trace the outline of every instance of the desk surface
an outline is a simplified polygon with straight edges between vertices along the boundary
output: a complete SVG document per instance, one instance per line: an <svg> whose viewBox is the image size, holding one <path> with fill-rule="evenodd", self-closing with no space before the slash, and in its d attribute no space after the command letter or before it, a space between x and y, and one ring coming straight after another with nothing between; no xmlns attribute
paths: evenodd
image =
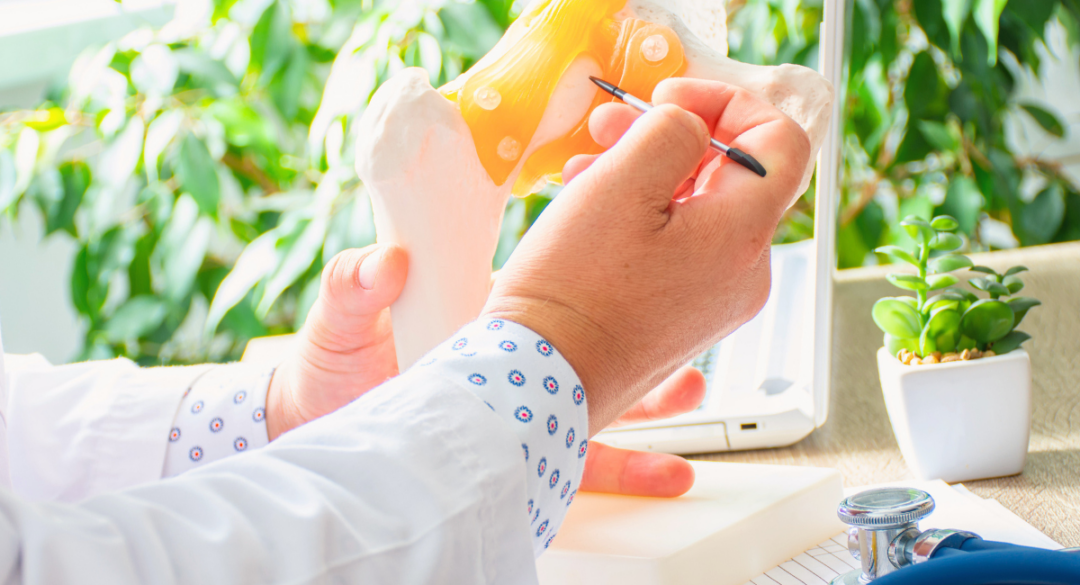
<svg viewBox="0 0 1080 585"><path fill-rule="evenodd" d="M1000 270L1022 263L1032 270L1022 275L1027 286L1023 294L1041 299L1044 305L1030 311L1021 328L1035 337L1025 344L1033 363L1033 421L1028 458L1022 475L964 483L977 495L995 499L1064 546L1080 546L1080 321L1080 242L972 256L974 261ZM877 377L875 353L881 344L881 334L870 318L871 307L879 297L896 295L898 291L884 280L885 268L868 268L840 272L834 296L832 391L829 419L823 427L798 444L787 448L694 456L705 460L832 467L840 470L849 487L911 478L893 436Z"/></svg>

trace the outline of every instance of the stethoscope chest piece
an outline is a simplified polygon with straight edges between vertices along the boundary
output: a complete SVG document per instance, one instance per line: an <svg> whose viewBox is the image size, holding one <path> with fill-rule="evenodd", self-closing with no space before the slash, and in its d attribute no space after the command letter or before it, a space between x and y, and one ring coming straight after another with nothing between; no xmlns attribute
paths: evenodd
<svg viewBox="0 0 1080 585"><path fill-rule="evenodd" d="M934 511L935 505L933 498L924 491L906 488L881 488L862 492L842 500L837 510L838 518L848 526L848 548L853 557L860 561L861 569L841 575L832 581L833 585L863 585L905 566L923 560L936 546L926 547L920 540L923 535L918 529L918 522Z"/></svg>
<svg viewBox="0 0 1080 585"><path fill-rule="evenodd" d="M879 578L888 576L889 583L951 584L963 579L971 583L1033 583L1074 585L1080 582L1080 564L1076 555L1000 542L985 541L972 532L950 529L931 529L921 532L917 524L934 510L935 504L932 496L920 490L905 488L885 488L866 491L844 499L837 509L838 518L848 526L848 549L860 563L860 569L839 576L832 580L831 585L866 585ZM904 567L913 567L901 575L889 576ZM937 557L934 563L924 564Z"/></svg>

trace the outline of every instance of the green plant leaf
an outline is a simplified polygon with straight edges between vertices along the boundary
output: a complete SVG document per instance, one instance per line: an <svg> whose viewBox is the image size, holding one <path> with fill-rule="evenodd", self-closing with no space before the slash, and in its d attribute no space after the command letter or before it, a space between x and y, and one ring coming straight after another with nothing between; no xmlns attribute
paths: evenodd
<svg viewBox="0 0 1080 585"><path fill-rule="evenodd" d="M936 351L947 352L954 351L960 339L961 335L959 326L963 315L951 308L943 307L933 311L920 335L920 346L925 356Z"/></svg>
<svg viewBox="0 0 1080 585"><path fill-rule="evenodd" d="M931 239L930 244L931 249L946 252L951 252L963 247L963 240L957 235L950 233L939 233Z"/></svg>
<svg viewBox="0 0 1080 585"><path fill-rule="evenodd" d="M949 274L935 274L927 277L926 281L929 286L929 291L937 290L949 287L959 282L959 280L956 276Z"/></svg>
<svg viewBox="0 0 1080 585"><path fill-rule="evenodd" d="M296 239L290 238L279 240L277 246L281 259L280 263L266 282L256 308L256 314L261 320L265 317L281 294L298 280L312 265L322 248L330 223L329 215L334 201L341 195L341 186L335 175L328 173L316 191L314 216L309 220L302 222L303 227Z"/></svg>
<svg viewBox="0 0 1080 585"><path fill-rule="evenodd" d="M892 297L902 302L906 303L914 309L918 310L919 306L918 305L918 301L915 297L907 296L903 296L899 297Z"/></svg>
<svg viewBox="0 0 1080 585"><path fill-rule="evenodd" d="M171 50L165 45L155 43L146 47L131 63L129 75L132 83L139 92L151 96L161 97L171 93L176 83L179 73L179 67L176 59Z"/></svg>
<svg viewBox="0 0 1080 585"><path fill-rule="evenodd" d="M206 87L218 97L227 97L235 95L239 90L239 81L222 61L212 58L202 50L190 47L176 50L173 52L180 70L192 77L197 84Z"/></svg>
<svg viewBox="0 0 1080 585"><path fill-rule="evenodd" d="M114 343L119 343L130 340L134 340L144 336L160 326L168 312L166 304L159 298L147 295L142 295L130 299L115 312L105 323L103 330L106 339Z"/></svg>
<svg viewBox="0 0 1080 585"><path fill-rule="evenodd" d="M976 24L986 40L988 48L987 62L991 67L997 64L999 23L1001 14L1008 0L974 0L974 17Z"/></svg>
<svg viewBox="0 0 1080 585"><path fill-rule="evenodd" d="M975 288L993 295L1006 295L1010 294L1008 289L1004 285L987 278L974 278L968 281L970 285Z"/></svg>
<svg viewBox="0 0 1080 585"><path fill-rule="evenodd" d="M419 33L417 39L417 44L419 52L420 64L427 71L432 83L437 83L442 67L442 52L437 39L431 35L426 33Z"/></svg>
<svg viewBox="0 0 1080 585"><path fill-rule="evenodd" d="M1039 300L1029 297L1015 297L1008 300L1007 302L1014 312L1015 316L1014 327L1018 326L1031 308L1043 304Z"/></svg>
<svg viewBox="0 0 1080 585"><path fill-rule="evenodd" d="M1065 135L1065 127L1057 116L1049 111L1040 106L1029 103L1019 105L1026 112L1048 133L1058 138L1063 138Z"/></svg>
<svg viewBox="0 0 1080 585"><path fill-rule="evenodd" d="M291 52L295 39L291 32L292 25L287 1L281 0L274 0L263 12L252 33L250 39L252 64L261 72L260 80L265 85L283 67Z"/></svg>
<svg viewBox="0 0 1080 585"><path fill-rule="evenodd" d="M892 336L886 333L883 342L890 355L896 356L902 348L914 353L919 354L919 338L903 339Z"/></svg>
<svg viewBox="0 0 1080 585"><path fill-rule="evenodd" d="M956 230L959 226L958 221L953 217L946 215L941 215L933 218L931 222L931 227L938 231L951 232Z"/></svg>
<svg viewBox="0 0 1080 585"><path fill-rule="evenodd" d="M953 134L948 126L943 123L925 120L919 120L917 124L918 129L932 146L936 149L940 151L950 152L958 149L960 144L959 137Z"/></svg>
<svg viewBox="0 0 1080 585"><path fill-rule="evenodd" d="M925 280L916 275L904 274L899 274L893 273L886 276L887 280L895 286L906 290L919 291L926 290L928 286Z"/></svg>
<svg viewBox="0 0 1080 585"><path fill-rule="evenodd" d="M967 300L964 295L954 292L955 289L948 289L947 291L940 293L928 298L925 305L929 306L939 302L953 302L951 301L961 302Z"/></svg>
<svg viewBox="0 0 1080 585"><path fill-rule="evenodd" d="M197 203L200 211L212 217L217 217L217 209L220 198L220 184L216 172L216 165L204 143L190 133L185 135L181 143L177 173L180 179L183 190L191 195Z"/></svg>
<svg viewBox="0 0 1080 585"><path fill-rule="evenodd" d="M944 19L950 34L952 54L958 56L960 52L960 39L964 24L971 11L972 0L942 0L942 10Z"/></svg>
<svg viewBox="0 0 1080 585"><path fill-rule="evenodd" d="M945 293L951 293L963 296L966 302L973 303L980 299L976 294L968 290L958 287L953 287L946 290Z"/></svg>
<svg viewBox="0 0 1080 585"><path fill-rule="evenodd" d="M1020 208L1020 212L1016 222L1016 232L1024 245L1038 245L1050 242L1058 232L1064 220L1066 210L1064 190L1058 182L1054 182L1044 189L1029 203Z"/></svg>
<svg viewBox="0 0 1080 585"><path fill-rule="evenodd" d="M898 339L917 339L921 332L922 326L919 314L909 303L897 298L883 298L876 302L872 310L872 317L882 331Z"/></svg>
<svg viewBox="0 0 1080 585"><path fill-rule="evenodd" d="M1004 276L1008 277L1023 272L1028 271L1028 267L1020 265L1009 268L1005 273Z"/></svg>
<svg viewBox="0 0 1080 585"><path fill-rule="evenodd" d="M63 196L60 201L50 206L46 214L46 234L51 234L59 230L64 230L73 236L78 235L74 222L75 215L91 182L91 173L88 166L82 162L69 162L61 165L59 169L62 178Z"/></svg>
<svg viewBox="0 0 1080 585"><path fill-rule="evenodd" d="M1001 284L1008 289L1010 295L1013 295L1021 291L1024 287L1024 283L1017 276L1006 276Z"/></svg>
<svg viewBox="0 0 1080 585"><path fill-rule="evenodd" d="M985 266L978 265L970 267L970 270L974 272L978 272L995 276L995 277L1000 276L998 273L991 268Z"/></svg>
<svg viewBox="0 0 1080 585"><path fill-rule="evenodd" d="M283 116L287 119L291 119L297 116L301 94L304 88L304 81L309 65L308 53L298 44L291 53L283 70L273 78L269 85L270 94L275 104Z"/></svg>
<svg viewBox="0 0 1080 585"><path fill-rule="evenodd" d="M277 231L270 231L261 235L244 248L233 268L222 281L215 293L208 312L205 325L205 334L212 335L228 311L245 298L249 291L277 265L278 259L275 247L279 237Z"/></svg>
<svg viewBox="0 0 1080 585"><path fill-rule="evenodd" d="M68 123L63 109L58 107L51 107L33 112L29 119L23 122L26 126L40 132L48 132Z"/></svg>
<svg viewBox="0 0 1080 585"><path fill-rule="evenodd" d="M322 246L323 239L328 223L327 218L321 217L309 221L300 235L289 248L280 251L283 255L281 262L271 277L267 281L256 309L256 315L261 319L265 318L275 302L286 289L293 284L310 268Z"/></svg>
<svg viewBox="0 0 1080 585"><path fill-rule="evenodd" d="M981 343L988 343L1001 338L1012 330L1014 323L1014 313L1008 304L998 300L984 299L975 303L965 311L961 321L961 330L963 334Z"/></svg>
<svg viewBox="0 0 1080 585"><path fill-rule="evenodd" d="M940 210L955 218L959 226L959 230L966 234L972 234L975 230L986 202L978 184L968 176L953 177L948 187L945 200L941 206Z"/></svg>
<svg viewBox="0 0 1080 585"><path fill-rule="evenodd" d="M97 307L92 305L90 291L93 278L89 272L89 253L88 246L84 245L77 252L73 263L72 274L70 282L72 303L78 312L93 321L97 316Z"/></svg>
<svg viewBox="0 0 1080 585"><path fill-rule="evenodd" d="M183 195L177 199L171 215L151 256L150 262L154 289L156 293L178 304L182 303L194 286L196 275L203 262L213 230L213 222L208 218L200 218L198 205L190 195Z"/></svg>
<svg viewBox="0 0 1080 585"><path fill-rule="evenodd" d="M9 205L25 192L33 180L40 150L40 134L32 128L26 127L19 132L15 144L15 151L14 162L15 178L10 194L5 194L4 201L0 201L0 212L6 211Z"/></svg>
<svg viewBox="0 0 1080 585"><path fill-rule="evenodd" d="M909 263L910 264L917 267L919 264L918 260L909 252L898 246L889 245L876 248L874 252L878 254L884 254L894 259Z"/></svg>
<svg viewBox="0 0 1080 585"><path fill-rule="evenodd" d="M864 265L869 250L857 222L852 222L844 226L840 226L837 235L837 250L839 267L844 268L859 267Z"/></svg>
<svg viewBox="0 0 1080 585"><path fill-rule="evenodd" d="M948 309L962 313L968 307L966 301L962 301L945 299L938 299L933 302L928 301L926 304L926 308L931 312L942 309Z"/></svg>
<svg viewBox="0 0 1080 585"><path fill-rule="evenodd" d="M447 5L437 13L446 31L445 48L454 48L470 59L476 60L485 55L500 39L502 31L489 12L479 3L460 3L454 2Z"/></svg>
<svg viewBox="0 0 1080 585"><path fill-rule="evenodd" d="M938 347L933 336L929 334L929 329L924 329L920 336L918 341L919 345L919 351L917 352L919 356L924 357L938 351L942 351Z"/></svg>
<svg viewBox="0 0 1080 585"><path fill-rule="evenodd" d="M17 176L15 158L9 149L5 148L0 148L0 214L6 212L10 205L15 201L18 196L15 191Z"/></svg>
<svg viewBox="0 0 1080 585"><path fill-rule="evenodd" d="M931 260L928 266L933 273L945 273L973 266L972 261L966 256L958 254L948 254Z"/></svg>
<svg viewBox="0 0 1080 585"><path fill-rule="evenodd" d="M150 122L147 128L143 150L144 167L148 182L153 183L159 179L159 163L162 155L178 133L184 118L183 111L179 110L167 110Z"/></svg>
<svg viewBox="0 0 1080 585"><path fill-rule="evenodd" d="M935 234L929 223L925 220L915 216L909 216L900 222L910 237L921 245L926 245Z"/></svg>
<svg viewBox="0 0 1080 585"><path fill-rule="evenodd" d="M1001 355L1006 354L1019 348L1021 344L1032 338L1029 334L1019 331L1013 331L994 342L990 347L996 354Z"/></svg>
<svg viewBox="0 0 1080 585"><path fill-rule="evenodd" d="M960 352L966 349L969 350L973 350L978 348L978 343L973 339L965 335L961 335L960 342L958 343L955 351Z"/></svg>

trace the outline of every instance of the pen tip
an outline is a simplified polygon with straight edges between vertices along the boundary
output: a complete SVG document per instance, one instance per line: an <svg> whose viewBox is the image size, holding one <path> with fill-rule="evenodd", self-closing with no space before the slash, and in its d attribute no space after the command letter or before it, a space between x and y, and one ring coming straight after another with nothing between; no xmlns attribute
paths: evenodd
<svg viewBox="0 0 1080 585"><path fill-rule="evenodd" d="M605 91L614 95L616 94L617 87L610 83L598 78L594 76L589 76L589 79L595 84Z"/></svg>

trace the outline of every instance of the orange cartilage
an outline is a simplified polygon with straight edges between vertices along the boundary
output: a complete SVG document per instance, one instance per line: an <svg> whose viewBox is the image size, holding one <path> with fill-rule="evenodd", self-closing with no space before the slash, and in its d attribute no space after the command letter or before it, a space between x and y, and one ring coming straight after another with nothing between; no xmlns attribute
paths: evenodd
<svg viewBox="0 0 1080 585"><path fill-rule="evenodd" d="M439 92L458 103L462 114L471 131L481 163L496 185L502 185L513 171L532 139L558 82L573 61L582 54L591 58L601 67L601 77L644 99L650 99L654 88L661 80L682 74L686 67L681 41L670 28L633 18L615 21L615 14L623 8L626 0L542 0L518 19L494 48L459 80L442 87ZM548 179L559 183L563 166L573 155L599 153L603 150L588 134L588 113L569 133L537 149L525 162L513 188L513 195L524 196L536 191ZM611 96L598 92L588 110L613 100Z"/></svg>

